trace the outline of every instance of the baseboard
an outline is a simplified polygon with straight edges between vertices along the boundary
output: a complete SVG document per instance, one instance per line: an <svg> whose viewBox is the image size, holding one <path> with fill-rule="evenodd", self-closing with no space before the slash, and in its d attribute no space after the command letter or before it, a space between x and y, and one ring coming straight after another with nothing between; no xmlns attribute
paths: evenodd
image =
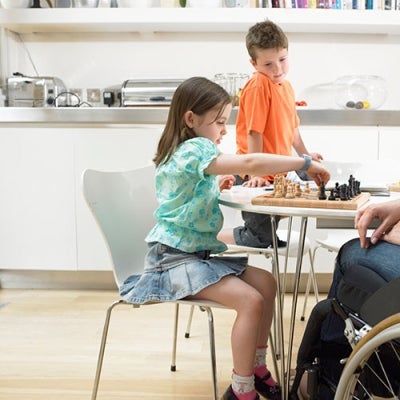
<svg viewBox="0 0 400 400"><path fill-rule="evenodd" d="M103 290L117 289L112 271L69 271L65 270L61 271L35 270L13 270L0 270L0 288L7 289L50 289ZM319 292L328 292L332 278L332 273L316 273ZM288 273L286 279L286 284L287 292L293 292L295 273ZM308 275L304 273L301 276L299 288L300 292L305 292Z"/></svg>
<svg viewBox="0 0 400 400"><path fill-rule="evenodd" d="M37 270L0 270L0 287L3 289L54 289L87 290L108 290L117 288L112 271L69 271L65 270L61 271Z"/></svg>

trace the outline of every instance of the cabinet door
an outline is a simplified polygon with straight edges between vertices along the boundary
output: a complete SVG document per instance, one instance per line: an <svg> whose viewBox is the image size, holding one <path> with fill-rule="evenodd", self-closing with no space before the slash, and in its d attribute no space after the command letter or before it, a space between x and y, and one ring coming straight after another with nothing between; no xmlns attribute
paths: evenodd
<svg viewBox="0 0 400 400"><path fill-rule="evenodd" d="M400 160L400 127L380 127L379 130L380 139L379 154L379 160Z"/></svg>
<svg viewBox="0 0 400 400"><path fill-rule="evenodd" d="M155 125L137 126L126 128L80 129L76 144L76 195L77 217L77 244L78 270L111 270L111 264L110 257L103 237L82 195L81 178L83 171L88 168L103 170L127 170L137 168L149 164L154 156L160 135L163 127Z"/></svg>
<svg viewBox="0 0 400 400"><path fill-rule="evenodd" d="M73 143L65 131L56 132L52 129L30 127L29 129L17 128L1 128L0 133L0 180L1 184L0 211L0 269L76 269L75 220L74 202Z"/></svg>
<svg viewBox="0 0 400 400"><path fill-rule="evenodd" d="M378 159L378 127L362 127L340 126L302 126L300 129L304 142L308 150L312 152L318 152L322 154L325 160L354 162L368 160L374 160Z"/></svg>

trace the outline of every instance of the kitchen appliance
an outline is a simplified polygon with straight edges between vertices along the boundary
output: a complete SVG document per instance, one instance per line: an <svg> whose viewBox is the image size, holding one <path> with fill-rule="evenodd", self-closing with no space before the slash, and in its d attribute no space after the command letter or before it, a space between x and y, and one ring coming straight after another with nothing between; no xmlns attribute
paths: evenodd
<svg viewBox="0 0 400 400"><path fill-rule="evenodd" d="M72 6L75 8L97 8L99 3L99 0L72 0Z"/></svg>
<svg viewBox="0 0 400 400"><path fill-rule="evenodd" d="M182 79L130 79L123 82L121 89L121 107L138 106L169 106L176 88L185 80Z"/></svg>
<svg viewBox="0 0 400 400"><path fill-rule="evenodd" d="M14 75L7 79L7 86L6 105L10 107L53 107L66 106L68 98L67 90L61 79L54 77L31 77L18 73L14 73Z"/></svg>

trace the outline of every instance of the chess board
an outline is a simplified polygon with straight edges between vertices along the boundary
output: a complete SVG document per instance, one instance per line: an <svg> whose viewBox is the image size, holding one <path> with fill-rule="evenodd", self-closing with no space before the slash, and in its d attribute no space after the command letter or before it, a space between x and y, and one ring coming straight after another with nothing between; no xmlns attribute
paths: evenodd
<svg viewBox="0 0 400 400"><path fill-rule="evenodd" d="M333 200L319 200L317 192L307 195L307 197L296 197L291 199L283 198L275 198L272 193L268 193L254 197L251 201L253 205L277 206L284 207L316 208L335 209L352 210L356 210L366 203L370 198L370 193L364 192L349 200L344 201L339 199Z"/></svg>
<svg viewBox="0 0 400 400"><path fill-rule="evenodd" d="M399 182L391 184L389 187L389 190L393 192L400 192L400 180Z"/></svg>

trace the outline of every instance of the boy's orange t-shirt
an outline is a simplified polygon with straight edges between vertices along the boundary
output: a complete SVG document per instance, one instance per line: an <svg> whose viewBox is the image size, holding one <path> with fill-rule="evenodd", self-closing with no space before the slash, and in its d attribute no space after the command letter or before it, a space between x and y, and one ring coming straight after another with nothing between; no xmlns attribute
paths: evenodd
<svg viewBox="0 0 400 400"><path fill-rule="evenodd" d="M248 154L247 138L249 131L256 131L262 133L263 137L263 152L281 155L292 155L292 146L294 138L294 131L299 125L299 118L296 110L294 90L288 81L284 81L280 84L273 83L266 75L255 72L243 88L241 93L238 114L236 124L236 134L237 154ZM273 180L273 176L263 177L269 180Z"/></svg>

